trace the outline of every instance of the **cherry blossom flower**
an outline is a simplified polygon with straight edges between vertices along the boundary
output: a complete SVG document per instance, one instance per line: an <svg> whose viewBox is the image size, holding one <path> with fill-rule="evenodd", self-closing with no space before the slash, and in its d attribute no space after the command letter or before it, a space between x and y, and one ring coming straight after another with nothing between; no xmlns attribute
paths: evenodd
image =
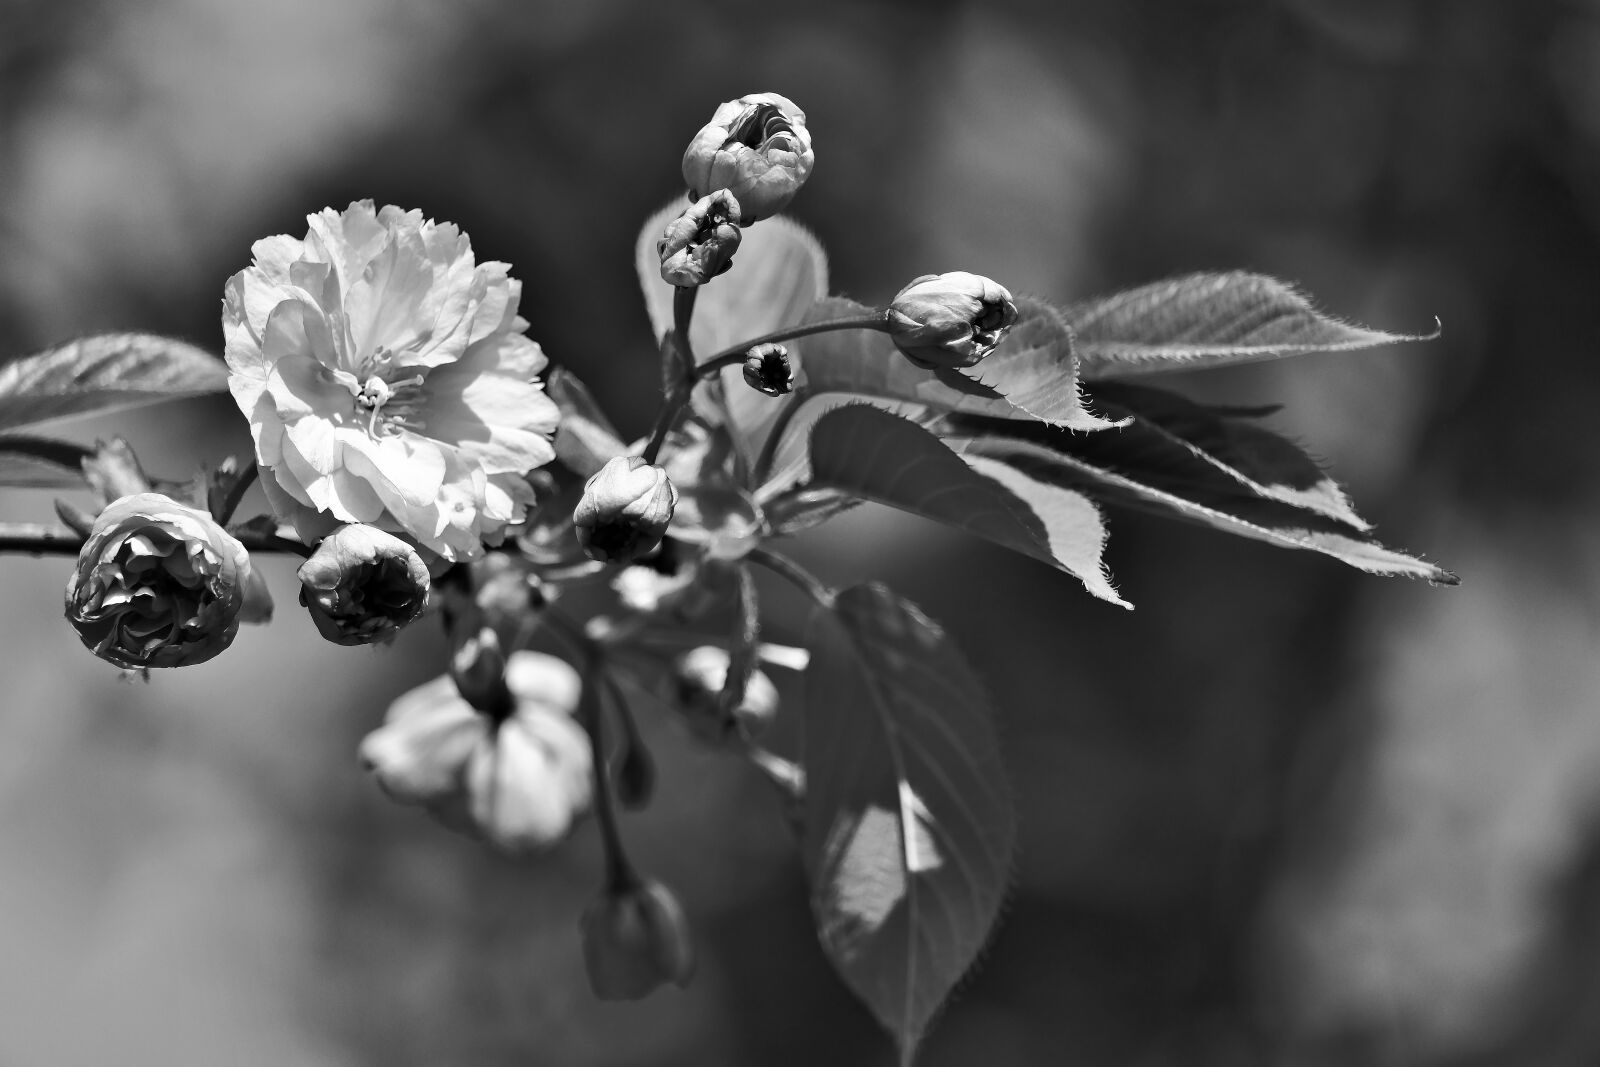
<svg viewBox="0 0 1600 1067"><path fill-rule="evenodd" d="M309 229L304 239L279 234L254 244L252 265L229 279L224 297L224 325L231 392L251 424L263 487L275 512L310 544L344 523L364 523L408 538L448 560L475 559L521 517L534 497L525 475L551 460L558 410L535 378L548 362L539 345L522 334L529 324L516 314L522 285L498 262L475 263L469 239L453 225L424 220L420 212L363 201L308 217Z"/></svg>

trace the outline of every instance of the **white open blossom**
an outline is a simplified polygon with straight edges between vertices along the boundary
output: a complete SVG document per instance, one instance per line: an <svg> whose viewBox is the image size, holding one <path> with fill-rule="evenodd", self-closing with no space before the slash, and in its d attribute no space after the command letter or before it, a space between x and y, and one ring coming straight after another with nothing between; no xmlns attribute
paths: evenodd
<svg viewBox="0 0 1600 1067"><path fill-rule="evenodd" d="M404 536L450 560L472 559L522 515L534 496L524 476L552 459L558 411L535 378L548 362L539 346L523 334L529 323L517 315L521 286L498 261L476 264L468 237L453 225L425 220L420 213L363 201L308 217L305 239L280 234L254 243L252 265L229 279L224 296L224 325L231 391L251 424L264 489L278 517L293 523L304 540L314 541L343 523L365 523Z"/></svg>

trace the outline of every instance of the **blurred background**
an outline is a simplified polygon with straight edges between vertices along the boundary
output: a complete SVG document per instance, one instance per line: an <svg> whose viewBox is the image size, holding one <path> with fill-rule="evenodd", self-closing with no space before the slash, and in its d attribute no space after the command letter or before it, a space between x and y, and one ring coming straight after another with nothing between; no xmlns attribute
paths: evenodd
<svg viewBox="0 0 1600 1067"><path fill-rule="evenodd" d="M1600 419L1600 3L1589 0L1022 1L806 3L471 0L0 0L0 357L98 330L157 330L219 350L221 288L261 235L304 232L304 214L369 196L461 224L480 256L513 263L535 339L587 380L627 433L643 433L654 405L655 353L632 273L631 244L643 217L681 192L681 148L722 99L776 89L807 110L820 165L792 210L830 249L835 290L880 303L916 274L965 268L1062 302L1186 271L1247 268L1298 281L1330 312L1397 332L1445 325L1438 342L1168 380L1194 397L1286 404L1273 424L1331 462L1382 537L1460 572L1458 590L1369 577L1327 560L1126 513L1112 513L1108 560L1133 614L1090 599L1073 580L954 533L868 507L808 536L796 552L835 583L883 577L946 624L996 696L1021 816L1021 858L1000 933L930 1037L927 1065L1583 1065L1600 1061ZM280 617L210 664L132 684L86 654L59 615L66 559L5 558L0 713L0 1065L784 1065L892 1063L888 1042L832 976L811 933L798 859L767 787L745 766L698 751L671 722L648 725L663 772L658 803L624 828L641 861L684 897L703 953L697 982L632 1006L594 1002L583 978L575 920L599 880L592 827L539 861L503 860L384 800L356 766L355 746L393 697L443 668L442 642L422 626L385 651L335 649L301 618L290 561L267 563ZM249 449L238 411L222 397L116 420L155 473ZM5 519L48 517L49 494L0 493ZM799 640L798 615L780 615L774 634Z"/></svg>

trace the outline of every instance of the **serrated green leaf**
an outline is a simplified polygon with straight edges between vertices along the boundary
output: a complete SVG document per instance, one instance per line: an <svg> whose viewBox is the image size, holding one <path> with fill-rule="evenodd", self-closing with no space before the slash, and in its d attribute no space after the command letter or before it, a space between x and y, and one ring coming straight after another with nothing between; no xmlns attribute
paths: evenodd
<svg viewBox="0 0 1600 1067"><path fill-rule="evenodd" d="M18 488L47 488L56 489L79 488L86 484L81 462L94 454L93 450L72 442L28 435L0 435L0 486Z"/></svg>
<svg viewBox="0 0 1600 1067"><path fill-rule="evenodd" d="M921 404L937 410L1043 422L1079 430L1099 430L1112 425L1085 410L1079 394L1070 333L1058 313L1040 301L1024 297L1018 299L1019 321L998 348L982 362L964 372L934 372L917 367L902 356L886 334L869 330L835 331L813 335L793 342L805 393L841 392ZM817 302L804 318L807 323L862 316L872 309L847 299L835 297Z"/></svg>
<svg viewBox="0 0 1600 1067"><path fill-rule="evenodd" d="M1064 316L1076 334L1082 376L1085 380L1204 368L1304 354L1355 350L1405 341L1429 340L1438 332L1422 335L1394 334L1340 321L1315 309L1307 299L1287 283L1257 273L1231 272L1196 274L1158 282L1066 308Z"/></svg>
<svg viewBox="0 0 1600 1067"><path fill-rule="evenodd" d="M914 605L879 584L851 587L814 615L812 662L807 674L804 856L815 919L824 949L846 982L891 1032L907 1065L932 1018L993 930L1008 876L1015 842L1015 819L998 749L993 711L980 683L948 637Z"/></svg>
<svg viewBox="0 0 1600 1067"><path fill-rule="evenodd" d="M152 334L124 333L97 335L76 340L0 366L0 430L12 430L59 418L97 414L175 399L227 391L227 365L209 352L181 341Z"/></svg>
<svg viewBox="0 0 1600 1067"><path fill-rule="evenodd" d="M858 404L833 409L816 421L810 444L811 486L845 492L953 526L1039 560L1076 576L1092 594L1121 606L1128 607L1111 586L1100 558L1106 535L1096 507L1080 493L1008 471L999 464L966 464L933 434L900 417L870 405Z"/></svg>
<svg viewBox="0 0 1600 1067"><path fill-rule="evenodd" d="M701 361L731 346L796 323L828 289L828 262L819 242L808 230L786 217L776 216L744 228L740 245L729 271L699 288L689 334L696 357ZM636 267L654 334L658 339L673 327L674 287L661 279L657 243L664 229L687 205L676 199L646 221L636 243ZM747 387L737 365L722 371L720 403L752 453L758 450L783 402ZM695 392L696 410L706 419L720 422L715 390L701 389Z"/></svg>
<svg viewBox="0 0 1600 1067"><path fill-rule="evenodd" d="M1328 555L1369 573L1424 578L1436 584L1457 585L1460 579L1445 569L1380 544L1368 534L1314 512L1270 500L1234 495L1215 498L1197 484L1163 474L1163 467L1142 465L1137 453L1111 447L1090 453L1081 446L1103 435L1074 438L1058 433L1052 441L992 431L1006 425L991 421L989 432L967 438L960 434L974 427L954 427L947 443L959 453L1001 460L1036 479L1088 492L1097 499L1181 519L1284 547L1308 550Z"/></svg>
<svg viewBox="0 0 1600 1067"><path fill-rule="evenodd" d="M1096 388L1095 400L1106 412L1132 421L1120 436L1127 441L1142 439L1141 449L1153 453L1164 447L1180 452L1208 468L1195 474L1202 483L1210 474L1220 475L1211 491L1225 496L1232 485L1243 493L1313 511L1365 532L1371 525L1358 515L1340 486L1298 446L1251 421L1255 412L1240 413L1199 405L1181 396L1162 390L1116 382L1106 382Z"/></svg>

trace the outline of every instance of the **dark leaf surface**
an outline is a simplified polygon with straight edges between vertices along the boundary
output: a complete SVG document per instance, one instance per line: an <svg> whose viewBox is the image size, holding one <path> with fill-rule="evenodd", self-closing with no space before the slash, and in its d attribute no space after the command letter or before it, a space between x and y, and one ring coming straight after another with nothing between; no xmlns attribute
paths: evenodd
<svg viewBox="0 0 1600 1067"><path fill-rule="evenodd" d="M1094 504L1077 491L987 463L969 466L932 434L905 419L868 404L854 404L831 410L815 422L810 448L812 486L842 491L951 525L1071 573L1094 595L1126 607L1110 584L1100 559L1106 532Z"/></svg>
<svg viewBox="0 0 1600 1067"><path fill-rule="evenodd" d="M878 583L844 590L831 607L816 611L812 662L807 674L804 855L817 927L824 949L851 989L866 1002L894 1038L908 1064L931 1019L984 944L995 922L1008 877L1015 840L1015 819L1001 763L992 709L980 683L948 637L915 606Z"/></svg>
<svg viewBox="0 0 1600 1067"><path fill-rule="evenodd" d="M1438 584L1458 584L1456 576L1440 567L1382 545L1363 530L1306 509L1232 491L1216 492L1216 482L1194 477L1193 471L1174 464L1171 450L1143 451L1115 441L1122 432L1074 437L1040 427L1037 433L991 419L985 424L951 422L949 444L963 454L999 459L1031 477L1090 493L1094 498L1180 518L1275 545L1321 552L1370 573L1424 578Z"/></svg>

